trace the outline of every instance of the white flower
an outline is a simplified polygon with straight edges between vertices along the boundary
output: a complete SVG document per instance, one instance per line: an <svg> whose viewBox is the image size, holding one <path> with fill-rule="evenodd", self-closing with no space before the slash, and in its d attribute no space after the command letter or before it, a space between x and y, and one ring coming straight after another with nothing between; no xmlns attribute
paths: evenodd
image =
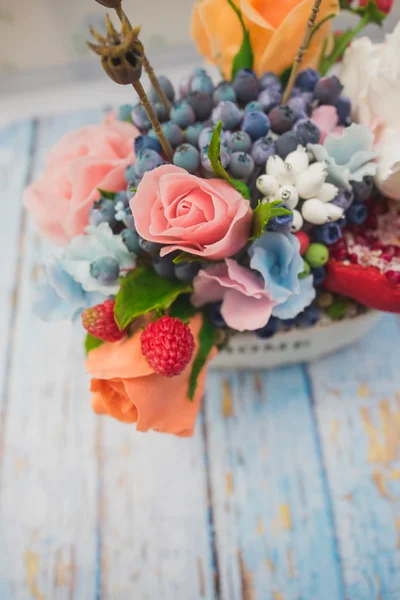
<svg viewBox="0 0 400 600"><path fill-rule="evenodd" d="M399 59L400 51L400 22L392 34L386 36L385 42L380 44L373 44L369 38L361 38L354 41L345 53L340 78L344 86L344 94L348 96L352 103L352 116L354 120L369 127L375 134L375 142L378 153L378 166L376 182L380 190L389 197L400 200L399 172L400 146L400 63Z"/></svg>
<svg viewBox="0 0 400 600"><path fill-rule="evenodd" d="M306 148L300 145L299 144L296 151L290 153L285 159L285 163L290 164L293 169L299 174L303 172L308 168L309 164L309 157Z"/></svg>
<svg viewBox="0 0 400 600"><path fill-rule="evenodd" d="M299 175L296 181L296 188L301 198L306 199L317 197L323 186L328 173L326 164L321 162L315 162Z"/></svg>
<svg viewBox="0 0 400 600"><path fill-rule="evenodd" d="M107 258L112 258L118 263L121 275L127 271L132 270L135 266L135 256L130 253L119 235L114 235L108 223L103 223L97 226L90 226L86 228L86 234L75 237L65 249L61 257L61 263L65 271L81 284L84 290L88 292L99 292L104 294L105 296L114 295L118 292L120 285L118 279L114 282L106 285L101 283L91 275L91 264L98 259Z"/></svg>
<svg viewBox="0 0 400 600"><path fill-rule="evenodd" d="M315 225L321 225L328 222L340 219L343 215L343 209L339 208L339 207L328 202L324 202L317 198L310 198L303 203L302 210L302 217L308 222Z"/></svg>

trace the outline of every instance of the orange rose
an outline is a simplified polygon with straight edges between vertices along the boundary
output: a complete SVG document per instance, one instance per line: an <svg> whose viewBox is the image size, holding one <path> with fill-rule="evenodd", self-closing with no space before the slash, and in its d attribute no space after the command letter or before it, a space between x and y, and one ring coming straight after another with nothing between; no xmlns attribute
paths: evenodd
<svg viewBox="0 0 400 600"><path fill-rule="evenodd" d="M234 0L235 4L239 7L249 33L254 56L254 70L259 76L267 70L279 74L292 64L303 39L307 22L315 0ZM230 79L233 59L240 49L243 37L243 32L237 16L226 0L198 0L194 8L192 18L191 33L200 53L212 62L220 67L226 79ZM331 21L327 20L314 35L304 58L303 67L317 67L324 42L330 30ZM336 14L339 10L339 0L323 0L317 18L317 24L331 14Z"/></svg>
<svg viewBox="0 0 400 600"><path fill-rule="evenodd" d="M91 386L93 411L98 414L107 414L125 423L137 422L137 430L144 432L150 429L185 437L193 435L195 421L200 408L200 404L204 389L206 367L199 376L197 389L193 401L189 400L187 396L192 365L198 346L197 340L201 324L201 316L195 316L189 324L196 343L196 347L192 361L180 376L168 378L156 374L147 362L141 351L141 330L137 330L132 336L115 343L106 343L90 352L86 362L87 370L92 377Z"/></svg>

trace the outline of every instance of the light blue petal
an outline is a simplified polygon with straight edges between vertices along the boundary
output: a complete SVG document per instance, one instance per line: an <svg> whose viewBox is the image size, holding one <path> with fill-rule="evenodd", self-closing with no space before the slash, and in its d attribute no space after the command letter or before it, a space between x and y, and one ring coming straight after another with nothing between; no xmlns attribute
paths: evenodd
<svg viewBox="0 0 400 600"><path fill-rule="evenodd" d="M300 280L300 290L298 294L293 294L283 303L275 306L272 311L272 315L281 319L290 319L294 318L304 310L308 306L309 306L316 296L316 292L313 283L313 276L308 277Z"/></svg>
<svg viewBox="0 0 400 600"><path fill-rule="evenodd" d="M372 162L377 156L375 152L367 151L369 150L365 150L356 153L348 162L348 167L351 174L355 172L364 166L370 164L376 171L377 167L376 163ZM352 179L352 177L349 178Z"/></svg>
<svg viewBox="0 0 400 600"><path fill-rule="evenodd" d="M52 264L47 267L47 275L49 283L57 292L59 296L71 304L82 304L84 301L84 292L81 285L76 281L64 270L60 261L56 259Z"/></svg>
<svg viewBox="0 0 400 600"><path fill-rule="evenodd" d="M72 317L73 311L72 307L61 298L58 295L55 289L50 285L46 283L38 288L33 304L33 313L39 318L44 321L50 321L54 320L67 319Z"/></svg>
<svg viewBox="0 0 400 600"><path fill-rule="evenodd" d="M368 150L371 151L373 147L374 136L366 126L353 123L351 126L344 129L342 135L332 134L327 136L324 142L324 146L329 156L335 160L336 164L343 165L347 165L355 155L359 152Z"/></svg>

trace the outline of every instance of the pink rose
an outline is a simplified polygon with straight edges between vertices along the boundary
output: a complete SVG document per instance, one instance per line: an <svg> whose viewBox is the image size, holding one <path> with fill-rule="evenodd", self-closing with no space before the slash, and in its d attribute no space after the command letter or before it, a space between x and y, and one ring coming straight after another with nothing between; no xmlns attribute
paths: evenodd
<svg viewBox="0 0 400 600"><path fill-rule="evenodd" d="M24 201L27 208L32 214L41 233L59 245L65 245L75 236L82 233L88 224L90 208L100 195L96 188L119 192L125 189L126 184L124 174L125 168L134 161L133 142L139 133L133 125L117 121L87 126L66 135L49 153L44 174L27 188L24 195Z"/></svg>
<svg viewBox="0 0 400 600"><path fill-rule="evenodd" d="M194 293L191 299L193 305L197 308L209 303L222 301L221 313L227 325L233 329L240 331L249 330L254 330L264 327L268 322L275 304L271 299L262 282L253 272L240 265L232 259L227 259L225 263L217 264L199 272L194 281Z"/></svg>
<svg viewBox="0 0 400 600"><path fill-rule="evenodd" d="M321 132L321 135L319 143L323 144L325 139L329 134L334 133L341 134L344 128L342 126L338 126L339 119L336 108L333 106L327 105L323 105L313 110L311 117L311 119L319 128Z"/></svg>
<svg viewBox="0 0 400 600"><path fill-rule="evenodd" d="M252 218L250 203L225 181L217 179L202 179L190 174L183 169L172 165L165 165L145 174L130 205L135 221L135 225L139 235L146 239L167 246L160 251L162 256L177 250L185 251L212 260L219 260L233 255L247 243L250 233Z"/></svg>

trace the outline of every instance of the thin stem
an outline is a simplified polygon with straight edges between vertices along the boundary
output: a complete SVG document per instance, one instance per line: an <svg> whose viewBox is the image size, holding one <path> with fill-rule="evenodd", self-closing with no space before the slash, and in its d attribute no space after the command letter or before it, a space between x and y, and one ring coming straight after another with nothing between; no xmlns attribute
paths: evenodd
<svg viewBox="0 0 400 600"><path fill-rule="evenodd" d="M138 81L132 84L138 95L140 100L146 111L147 115L156 134L161 144L163 150L169 161L172 162L173 156L173 150L163 131L160 123L152 106L142 85L140 81Z"/></svg>
<svg viewBox="0 0 400 600"><path fill-rule="evenodd" d="M169 113L171 109L171 105L156 75L145 53L144 52L143 59L143 66L148 76L153 87L157 93L160 98L162 103L165 107ZM122 8L121 6L115 10L121 22L125 16L125 18L130 25L128 18Z"/></svg>
<svg viewBox="0 0 400 600"><path fill-rule="evenodd" d="M290 76L282 101L283 104L285 104L289 98L294 85L295 81L298 71L308 47L311 38L312 32L315 26L317 15L321 6L322 0L315 0L314 5L311 10L310 16L308 20L306 29L302 44L299 49L292 68Z"/></svg>

